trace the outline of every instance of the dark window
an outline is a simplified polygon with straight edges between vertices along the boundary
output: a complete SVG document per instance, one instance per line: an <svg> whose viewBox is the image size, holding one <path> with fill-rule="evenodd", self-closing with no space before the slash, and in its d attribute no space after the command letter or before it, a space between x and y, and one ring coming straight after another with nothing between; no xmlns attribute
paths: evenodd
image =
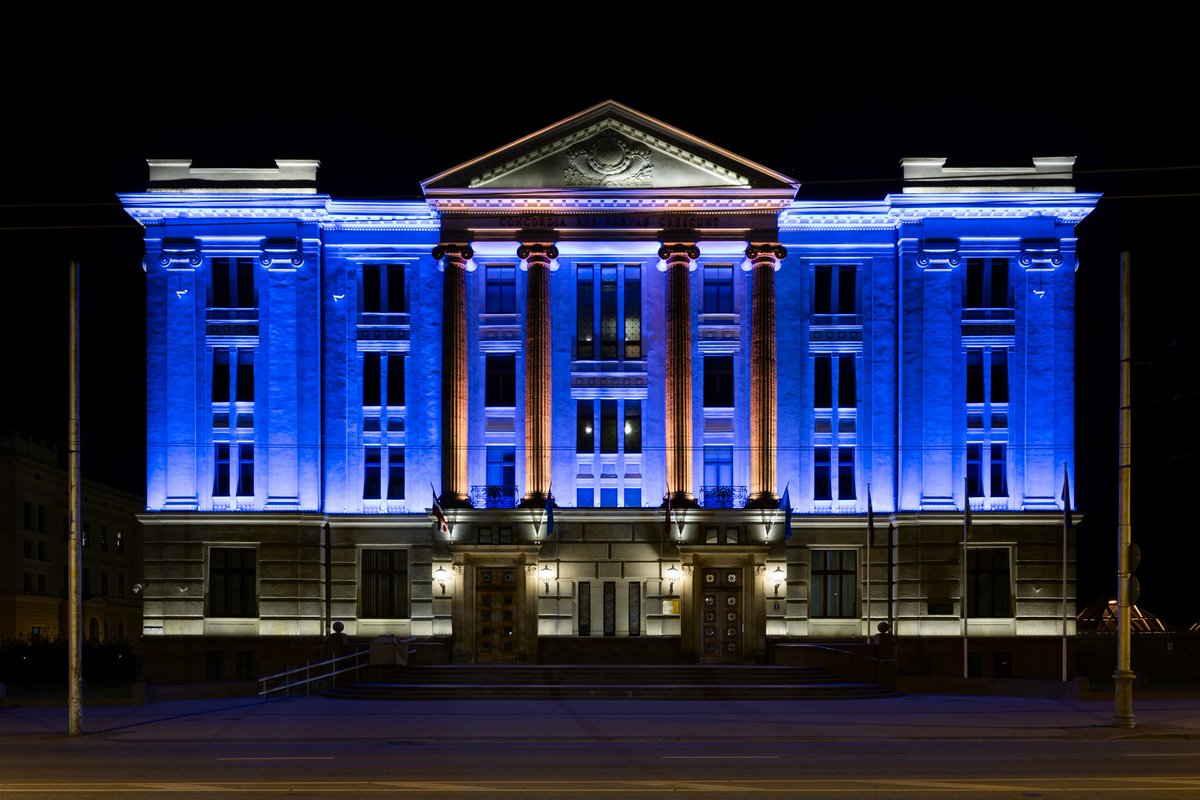
<svg viewBox="0 0 1200 800"><path fill-rule="evenodd" d="M733 313L734 309L733 292L733 266L705 266L703 274L703 307L704 313L719 313L724 314Z"/></svg>
<svg viewBox="0 0 1200 800"><path fill-rule="evenodd" d="M983 356L983 350L979 348L972 348L967 350L967 403L984 403Z"/></svg>
<svg viewBox="0 0 1200 800"><path fill-rule="evenodd" d="M642 453L641 400L624 400L625 413L624 430L624 453Z"/></svg>
<svg viewBox="0 0 1200 800"><path fill-rule="evenodd" d="M704 455L704 486L709 487L731 487L733 483L733 448L728 446L705 446L703 451Z"/></svg>
<svg viewBox="0 0 1200 800"><path fill-rule="evenodd" d="M239 443L238 448L238 482L237 497L252 497L254 493L254 445L249 443Z"/></svg>
<svg viewBox="0 0 1200 800"><path fill-rule="evenodd" d="M211 260L212 281L210 289L209 306L213 308L254 308L257 304L255 292L253 258L215 258Z"/></svg>
<svg viewBox="0 0 1200 800"><path fill-rule="evenodd" d="M387 387L386 404L390 407L405 407L405 356L401 353L389 352L387 356Z"/></svg>
<svg viewBox="0 0 1200 800"><path fill-rule="evenodd" d="M381 354L377 352L368 352L363 354L362 403L364 407L376 407L381 405Z"/></svg>
<svg viewBox="0 0 1200 800"><path fill-rule="evenodd" d="M600 360L617 360L618 327L617 322L617 267L605 265L600 268L600 313L601 317L600 334Z"/></svg>
<svg viewBox="0 0 1200 800"><path fill-rule="evenodd" d="M578 400L577 405L577 453L593 453L595 448L594 417L594 401L588 400Z"/></svg>
<svg viewBox="0 0 1200 800"><path fill-rule="evenodd" d="M704 366L703 388L704 392L704 407L709 408L728 408L734 405L733 356L705 356L703 360Z"/></svg>
<svg viewBox="0 0 1200 800"><path fill-rule="evenodd" d="M856 498L855 477L855 449L851 447L838 447L838 492L839 500L852 500Z"/></svg>
<svg viewBox="0 0 1200 800"><path fill-rule="evenodd" d="M489 407L515 407L515 355L487 354L485 365L485 405Z"/></svg>
<svg viewBox="0 0 1200 800"><path fill-rule="evenodd" d="M1006 444L991 444L990 475L990 496L995 498L1008 496L1008 492L1006 476Z"/></svg>
<svg viewBox="0 0 1200 800"><path fill-rule="evenodd" d="M967 260L966 281L966 291L964 299L964 307L973 309L994 308L1011 308L1012 304L1009 282L1009 259L997 258L973 258Z"/></svg>
<svg viewBox="0 0 1200 800"><path fill-rule="evenodd" d="M487 463L486 468L487 486L503 487L507 490L515 487L515 448L508 446L488 446L486 450Z"/></svg>
<svg viewBox="0 0 1200 800"><path fill-rule="evenodd" d="M852 265L818 266L814 268L813 295L812 307L814 315L854 315L858 314L857 267Z"/></svg>
<svg viewBox="0 0 1200 800"><path fill-rule="evenodd" d="M494 314L510 314L516 312L515 268L511 266L486 266L485 313Z"/></svg>
<svg viewBox="0 0 1200 800"><path fill-rule="evenodd" d="M828 355L817 355L814 359L814 408L821 409L827 409L832 407L832 357Z"/></svg>
<svg viewBox="0 0 1200 800"><path fill-rule="evenodd" d="M213 352L212 393L211 398L214 403L226 403L230 401L230 350L226 348L217 348Z"/></svg>
<svg viewBox="0 0 1200 800"><path fill-rule="evenodd" d="M852 354L843 354L838 356L838 404L840 408L852 409L857 407L856 380L856 356Z"/></svg>
<svg viewBox="0 0 1200 800"><path fill-rule="evenodd" d="M967 551L968 597L967 601L968 615L972 618L1003 618L1012 616L1009 552L1008 548L972 548Z"/></svg>
<svg viewBox="0 0 1200 800"><path fill-rule="evenodd" d="M403 447L391 445L388 449L388 485L387 496L389 500L399 500L405 498L405 451Z"/></svg>
<svg viewBox="0 0 1200 800"><path fill-rule="evenodd" d="M618 453L617 416L617 401L606 399L600 401L601 420L600 451L604 453Z"/></svg>
<svg viewBox="0 0 1200 800"><path fill-rule="evenodd" d="M616 636L616 582L608 581L603 582L603 616L604 636Z"/></svg>
<svg viewBox="0 0 1200 800"><path fill-rule="evenodd" d="M814 270L814 281L813 314L831 314L833 306L832 301L833 294L832 287L832 280L833 268L826 266L817 266Z"/></svg>
<svg viewBox="0 0 1200 800"><path fill-rule="evenodd" d="M25 530L33 530L33 503L26 501L23 504L23 526Z"/></svg>
<svg viewBox="0 0 1200 800"><path fill-rule="evenodd" d="M641 632L641 583L636 581L631 581L628 585L628 636L639 636Z"/></svg>
<svg viewBox="0 0 1200 800"><path fill-rule="evenodd" d="M208 617L250 618L258 616L257 596L256 551L252 548L238 548L212 547L209 552Z"/></svg>
<svg viewBox="0 0 1200 800"><path fill-rule="evenodd" d="M577 584L578 592L578 636L590 636L590 618L591 614L590 610L591 588L589 581L582 581Z"/></svg>
<svg viewBox="0 0 1200 800"><path fill-rule="evenodd" d="M625 360L636 360L642 358L642 335L640 266L627 266L624 271L624 318Z"/></svg>
<svg viewBox="0 0 1200 800"><path fill-rule="evenodd" d="M1003 349L992 349L990 353L991 361L991 402L995 404L1009 403L1009 387L1007 363L1007 351Z"/></svg>
<svg viewBox="0 0 1200 800"><path fill-rule="evenodd" d="M836 308L839 315L857 314L857 267L843 266L838 269L838 292Z"/></svg>
<svg viewBox="0 0 1200 800"><path fill-rule="evenodd" d="M408 568L407 551L391 549L363 549L362 553L361 596L361 617L369 619L401 619L409 617Z"/></svg>
<svg viewBox="0 0 1200 800"><path fill-rule="evenodd" d="M594 338L594 302L593 269L589 266L580 266L577 270L577 326L576 347L578 360L591 360L595 359Z"/></svg>
<svg viewBox="0 0 1200 800"><path fill-rule="evenodd" d="M814 500L830 500L832 496L831 473L831 447L815 447L814 452Z"/></svg>
<svg viewBox="0 0 1200 800"><path fill-rule="evenodd" d="M230 445L225 443L216 443L215 448L213 495L217 497L228 497L230 493Z"/></svg>
<svg viewBox="0 0 1200 800"><path fill-rule="evenodd" d="M812 550L810 616L817 618L852 618L858 616L857 589L857 561L855 551L849 550Z"/></svg>
<svg viewBox="0 0 1200 800"><path fill-rule="evenodd" d="M406 311L405 290L405 276L404 265L396 264L367 264L362 267L362 311L368 313L402 313Z"/></svg>
<svg viewBox="0 0 1200 800"><path fill-rule="evenodd" d="M978 443L967 443L967 492L969 497L983 497L982 445Z"/></svg>
<svg viewBox="0 0 1200 800"><path fill-rule="evenodd" d="M248 349L237 349L236 395L236 402L249 402L254 400L254 384L253 351Z"/></svg>
<svg viewBox="0 0 1200 800"><path fill-rule="evenodd" d="M364 482L363 495L364 499L379 499L381 495L381 450L379 446L365 447L364 474Z"/></svg>
<svg viewBox="0 0 1200 800"><path fill-rule="evenodd" d="M23 593L26 595L33 595L33 581L31 573L25 572L27 573L23 573Z"/></svg>

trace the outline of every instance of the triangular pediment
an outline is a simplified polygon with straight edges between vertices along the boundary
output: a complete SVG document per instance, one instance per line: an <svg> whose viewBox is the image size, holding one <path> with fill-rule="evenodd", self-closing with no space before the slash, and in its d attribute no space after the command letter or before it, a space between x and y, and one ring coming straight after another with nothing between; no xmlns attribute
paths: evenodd
<svg viewBox="0 0 1200 800"><path fill-rule="evenodd" d="M601 193L668 194L759 194L764 193L792 197L799 185L790 178L613 101L607 101L426 180L422 184L428 199L487 195L513 197L549 193L560 196Z"/></svg>

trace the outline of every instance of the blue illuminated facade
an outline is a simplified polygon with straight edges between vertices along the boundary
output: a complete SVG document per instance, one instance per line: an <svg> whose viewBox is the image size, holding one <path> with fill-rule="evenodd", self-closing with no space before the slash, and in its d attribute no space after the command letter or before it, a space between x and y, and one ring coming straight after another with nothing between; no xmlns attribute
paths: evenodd
<svg viewBox="0 0 1200 800"><path fill-rule="evenodd" d="M1062 598L1062 486L1074 473L1076 227L1099 199L1071 188L1072 158L1034 159L1032 166L1001 170L946 167L943 159L905 159L903 192L864 202L797 200L797 182L614 102L601 104L423 182L424 201L352 201L317 193L315 161L280 161L270 170L203 170L178 161L151 161L149 190L120 198L146 231L148 402L145 627L149 661L156 641L210 653L207 669L237 675L271 672L290 647L321 648L336 621L355 639L391 633L415 637L432 661L581 661L603 659L614 637L643 648L645 661L765 661L782 641L867 638L883 620L937 663L967 630L980 674L999 676L1004 652L1015 676L1032 675L1073 624L1073 575ZM176 665L159 667L163 679L203 677ZM793 511L788 532L779 498L786 493ZM964 550L964 507L974 518ZM433 511L435 490L449 531Z"/></svg>

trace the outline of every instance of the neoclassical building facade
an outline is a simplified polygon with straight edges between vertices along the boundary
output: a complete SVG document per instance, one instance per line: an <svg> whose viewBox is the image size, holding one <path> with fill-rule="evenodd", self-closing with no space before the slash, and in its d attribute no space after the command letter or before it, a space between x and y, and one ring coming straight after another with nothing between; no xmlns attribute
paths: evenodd
<svg viewBox="0 0 1200 800"><path fill-rule="evenodd" d="M148 417L144 627L147 655L203 651L206 673L262 674L304 647L318 648L337 622L352 639L399 633L448 661L768 662L780 642L865 640L883 621L936 672L966 637L977 675L1040 675L1073 625L1073 543L1064 538L1062 488L1074 475L1074 229L1099 200L1072 188L1072 158L1039 158L1013 169L947 167L944 159L905 159L902 192L857 202L797 199L798 182L615 102L605 102L424 181L421 201L354 201L317 193L315 161L279 161L274 169L196 169L186 161L151 161L149 189L120 199L146 232Z"/></svg>

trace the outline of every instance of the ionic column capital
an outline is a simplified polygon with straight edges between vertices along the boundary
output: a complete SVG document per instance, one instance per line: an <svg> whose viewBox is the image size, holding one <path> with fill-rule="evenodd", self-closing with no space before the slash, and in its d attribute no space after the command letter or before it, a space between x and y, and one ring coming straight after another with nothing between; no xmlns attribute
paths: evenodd
<svg viewBox="0 0 1200 800"><path fill-rule="evenodd" d="M522 242L517 249L517 255L521 262L522 269L545 266L553 271L556 267L555 261L560 253L555 243L538 241L536 242Z"/></svg>
<svg viewBox="0 0 1200 800"><path fill-rule="evenodd" d="M700 257L700 250L694 242L664 242L659 249L658 254L661 262L659 266L660 272L676 266L687 266L689 270L695 269L694 261Z"/></svg>
<svg viewBox="0 0 1200 800"><path fill-rule="evenodd" d="M747 247L745 251L747 262L743 264L743 269L749 271L757 267L770 266L777 271L781 266L779 262L787 257L787 249L778 242L752 242Z"/></svg>
<svg viewBox="0 0 1200 800"><path fill-rule="evenodd" d="M469 243L453 242L444 242L435 246L431 252L432 257L439 262L439 266L443 268L447 261L453 266L462 266L473 271L473 264L472 260L474 252Z"/></svg>

